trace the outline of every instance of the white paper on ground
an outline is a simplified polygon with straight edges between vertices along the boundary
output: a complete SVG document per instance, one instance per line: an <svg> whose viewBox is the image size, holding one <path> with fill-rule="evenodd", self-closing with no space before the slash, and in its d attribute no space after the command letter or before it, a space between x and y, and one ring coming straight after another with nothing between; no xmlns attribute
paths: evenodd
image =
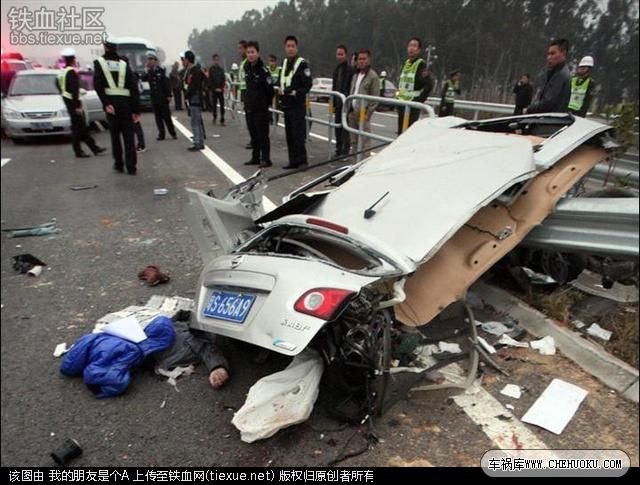
<svg viewBox="0 0 640 485"><path fill-rule="evenodd" d="M137 320L133 315L122 319L114 321L108 324L102 329L104 333L119 337L134 343L139 343L146 339L147 337Z"/></svg>
<svg viewBox="0 0 640 485"><path fill-rule="evenodd" d="M57 345L54 350L53 356L55 357L59 357L61 356L69 350L67 348L65 343L64 342Z"/></svg>
<svg viewBox="0 0 640 485"><path fill-rule="evenodd" d="M528 348L529 348L529 344L526 342L521 342L517 341L509 336L505 334L503 334L497 343L500 344L506 345L511 347Z"/></svg>
<svg viewBox="0 0 640 485"><path fill-rule="evenodd" d="M538 350L539 353L543 355L555 355L556 351L554 338L550 336L547 336L539 340L529 342L532 349Z"/></svg>
<svg viewBox="0 0 640 485"><path fill-rule="evenodd" d="M293 359L286 369L263 378L256 382L250 389L244 404L235 414L231 422L241 433L241 440L248 443L273 436L279 430L305 421L309 418L318 395L320 382L324 369L323 358L316 352L307 348Z"/></svg>
<svg viewBox="0 0 640 485"><path fill-rule="evenodd" d="M526 267L521 267L525 273L532 281L532 283L547 284L551 284L556 283L556 280L549 276L548 275L536 272Z"/></svg>
<svg viewBox="0 0 640 485"><path fill-rule="evenodd" d="M598 338L605 341L609 341L612 335L612 332L600 327L597 323L593 323L589 328L588 326L587 333L590 335Z"/></svg>
<svg viewBox="0 0 640 485"><path fill-rule="evenodd" d="M558 379L554 379L522 418L523 422L539 426L552 432L559 435L561 433L572 418L583 400L587 396L588 392L582 388Z"/></svg>
<svg viewBox="0 0 640 485"><path fill-rule="evenodd" d="M521 396L521 390L520 386L512 384L508 384L499 392L502 394L506 396L511 397L515 399L519 399Z"/></svg>

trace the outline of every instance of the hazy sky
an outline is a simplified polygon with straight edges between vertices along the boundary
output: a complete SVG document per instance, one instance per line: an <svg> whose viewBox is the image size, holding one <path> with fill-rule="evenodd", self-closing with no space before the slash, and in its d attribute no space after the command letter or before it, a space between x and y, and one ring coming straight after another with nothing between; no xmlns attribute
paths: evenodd
<svg viewBox="0 0 640 485"><path fill-rule="evenodd" d="M60 50L70 45L43 45L38 38L32 45L11 45L10 33L16 34L8 18L11 7L15 7L14 12L27 7L31 13L23 16L22 31L26 33L35 25L35 17L29 18L43 7L58 14L64 9L69 13L71 7L75 7L77 13L82 14L82 8L104 7L104 13L93 17L104 23L107 32L116 36L128 36L145 38L166 51L168 60L174 59L187 48L187 38L194 28L201 30L240 18L245 11L255 9L262 11L265 7L276 5L279 0L71 0L64 1L52 0L42 1L36 0L2 0L1 5L2 27L2 51L17 50L31 58L48 62L59 55ZM80 60L88 63L92 57L91 50L99 46L73 45ZM40 25L45 25L46 15L40 15ZM63 33L56 27L49 32ZM82 18L75 21L82 26ZM87 30L79 30L79 34L85 34Z"/></svg>

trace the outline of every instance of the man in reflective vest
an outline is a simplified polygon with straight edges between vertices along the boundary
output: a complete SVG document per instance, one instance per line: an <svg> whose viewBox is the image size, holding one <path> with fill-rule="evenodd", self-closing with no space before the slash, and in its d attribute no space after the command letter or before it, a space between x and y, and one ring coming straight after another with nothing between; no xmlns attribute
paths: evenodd
<svg viewBox="0 0 640 485"><path fill-rule="evenodd" d="M420 38L414 37L409 40L407 48L408 59L405 62L402 68L398 86L398 99L408 101L423 103L431 93L434 84L430 74L426 61L419 56L422 49L422 42ZM397 133L400 134L413 123L419 119L420 114L420 110L416 109L409 109L409 119L405 121L405 107L398 107L398 126Z"/></svg>
<svg viewBox="0 0 640 485"><path fill-rule="evenodd" d="M585 117L589 108L594 90L594 83L591 74L594 64L593 56L584 56L581 60L577 69L576 74L571 80L571 95L568 107L569 111L575 115Z"/></svg>
<svg viewBox="0 0 640 485"><path fill-rule="evenodd" d="M460 78L460 71L454 70L449 75L449 79L444 83L441 98L439 110L439 117L452 116L453 114L456 94L460 94L459 82Z"/></svg>
<svg viewBox="0 0 640 485"><path fill-rule="evenodd" d="M134 123L140 121L139 97L138 82L128 64L118 56L115 42L109 38L104 41L105 54L94 62L94 86L106 112L109 121L115 170L122 173L126 165L127 173L134 176L137 171L137 160L134 139ZM124 161L123 156L122 142L124 142Z"/></svg>
<svg viewBox="0 0 640 485"><path fill-rule="evenodd" d="M73 48L64 49L61 54L65 63L65 67L58 78L58 85L70 118L72 147L77 158L86 158L91 156L82 150L81 142L86 143L92 152L96 155L105 151L106 149L98 146L90 134L83 115L82 105L79 98L80 84L79 77L75 68L75 52Z"/></svg>
<svg viewBox="0 0 640 485"><path fill-rule="evenodd" d="M282 168L288 169L307 167L307 154L305 145L306 133L305 107L306 97L312 85L311 72L307 62L303 58L298 56L298 42L296 36L290 35L285 38L284 45L286 56L283 62L280 80L281 106L284 113L286 138L287 142L289 163Z"/></svg>

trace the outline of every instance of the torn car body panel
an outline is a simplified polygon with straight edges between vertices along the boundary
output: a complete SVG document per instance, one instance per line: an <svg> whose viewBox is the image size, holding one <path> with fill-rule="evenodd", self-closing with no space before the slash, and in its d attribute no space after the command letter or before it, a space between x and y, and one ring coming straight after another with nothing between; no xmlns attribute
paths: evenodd
<svg viewBox="0 0 640 485"><path fill-rule="evenodd" d="M508 204L497 202L482 208L451 238L444 245L436 255L420 267L416 273L409 277L405 286L406 300L395 307L396 318L406 325L419 326L428 323L442 310L451 303L464 297L466 291L484 272L521 242L523 238L551 212L560 198L596 164L608 155L604 149L595 147L581 147L526 184Z"/></svg>
<svg viewBox="0 0 640 485"><path fill-rule="evenodd" d="M379 154L355 166L339 170L334 177L318 177L317 182L328 185L321 192L309 193L316 187L316 180L297 192L285 204L264 215L261 201L264 185L255 176L236 187L220 200L195 191L189 191L196 239L208 254L199 287L195 327L242 340L288 355L295 355L326 327L339 326L353 333L348 343L361 358L374 339L366 333L369 322L377 321L381 329L387 317L379 311L393 305L396 319L408 325L425 325L450 303L462 297L469 285L519 242L552 211L557 201L597 163L608 156L604 143L609 127L567 115L524 116L460 123L458 119L420 120ZM321 318L299 311L301 296L314 289L351 293L342 303L348 306L349 319L337 311ZM309 302L324 305L323 295L314 294ZM345 343L338 338L335 350Z"/></svg>

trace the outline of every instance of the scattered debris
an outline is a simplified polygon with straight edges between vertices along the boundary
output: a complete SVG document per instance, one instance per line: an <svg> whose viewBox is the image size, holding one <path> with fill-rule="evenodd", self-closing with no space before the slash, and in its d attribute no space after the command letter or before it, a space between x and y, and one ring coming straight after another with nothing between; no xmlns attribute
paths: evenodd
<svg viewBox="0 0 640 485"><path fill-rule="evenodd" d="M3 232L11 232L10 236L15 238L18 237L43 236L58 233L60 230L56 226L56 220L53 218L51 222L39 225L27 227L20 228L6 229L2 229Z"/></svg>
<svg viewBox="0 0 640 485"><path fill-rule="evenodd" d="M66 344L64 342L57 345L54 350L53 356L57 358L61 356L67 352L68 350Z"/></svg>
<svg viewBox="0 0 640 485"><path fill-rule="evenodd" d="M542 355L555 355L556 351L555 342L552 336L547 336L539 340L529 342L532 349L537 350Z"/></svg>
<svg viewBox="0 0 640 485"><path fill-rule="evenodd" d="M500 336L506 333L508 333L514 330L514 325L508 326L501 322L495 321L487 321L489 322L484 322L480 324L481 329L485 332L496 336Z"/></svg>
<svg viewBox="0 0 640 485"><path fill-rule="evenodd" d="M522 267L523 272L528 276L533 284L557 284L557 281L548 275L536 272L531 269L526 267Z"/></svg>
<svg viewBox="0 0 640 485"><path fill-rule="evenodd" d="M180 391L177 387L177 379L182 376L187 376L192 374L195 372L195 368L192 364L188 366L184 367L179 366L170 371L160 368L155 369L156 374L164 376L168 378L167 383L173 387L178 392Z"/></svg>
<svg viewBox="0 0 640 485"><path fill-rule="evenodd" d="M71 185L70 190L77 191L88 190L96 188L98 188L98 186L97 184L94 184L90 185L72 186Z"/></svg>
<svg viewBox="0 0 640 485"><path fill-rule="evenodd" d="M520 342L512 338L508 335L507 334L503 334L499 340L498 339L497 344L500 344L505 345L510 347L529 348L529 344L525 342Z"/></svg>
<svg viewBox="0 0 640 485"><path fill-rule="evenodd" d="M157 196L163 196L168 194L168 189L164 188L157 188L153 190L153 194Z"/></svg>
<svg viewBox="0 0 640 485"><path fill-rule="evenodd" d="M33 276L38 276L42 270L42 266L43 268L47 264L36 257L30 254L21 254L13 257L14 261L13 268L23 274L27 273ZM37 267L41 269L34 271L33 274L28 273Z"/></svg>
<svg viewBox="0 0 640 485"><path fill-rule="evenodd" d="M128 317L110 322L102 328L102 332L114 336L124 339L137 344L147 339L147 335L145 334L143 329L139 324L136 318L132 316L128 316Z"/></svg>
<svg viewBox="0 0 640 485"><path fill-rule="evenodd" d="M59 449L51 453L50 455L57 465L64 467L73 459L78 457L82 454L82 450L78 442L74 439L66 439L65 441Z"/></svg>
<svg viewBox="0 0 640 485"><path fill-rule="evenodd" d="M43 266L37 265L38 266L33 266L27 273L27 275L34 277L38 277L41 273L43 269Z"/></svg>
<svg viewBox="0 0 640 485"><path fill-rule="evenodd" d="M590 335L605 341L609 341L613 333L601 327L596 323L594 323L585 331Z"/></svg>
<svg viewBox="0 0 640 485"><path fill-rule="evenodd" d="M494 354L496 353L496 349L486 341L483 337L479 336L478 335L477 339L481 346L485 350L490 354Z"/></svg>
<svg viewBox="0 0 640 485"><path fill-rule="evenodd" d="M162 409L166 406L166 400L163 400L160 406L161 410ZM130 444L129 446L131 446Z"/></svg>
<svg viewBox="0 0 640 485"><path fill-rule="evenodd" d="M273 436L277 431L286 427L306 421L310 416L319 392L319 386L324 366L322 357L311 349L306 349L292 359L288 367L281 371L265 377L256 382L250 389L245 403L233 417L232 422L241 433L241 440L248 443Z"/></svg>
<svg viewBox="0 0 640 485"><path fill-rule="evenodd" d="M510 404L506 404L505 407L510 410L514 410L515 408L514 406Z"/></svg>
<svg viewBox="0 0 640 485"><path fill-rule="evenodd" d="M155 286L159 284L168 282L171 278L166 274L162 273L158 267L154 265L150 265L141 270L138 274L138 278L146 281L148 286Z"/></svg>
<svg viewBox="0 0 640 485"><path fill-rule="evenodd" d="M441 353L442 352L451 353L455 354L462 353L462 351L459 344L455 343L450 343L442 341L437 345Z"/></svg>
<svg viewBox="0 0 640 485"><path fill-rule="evenodd" d="M499 392L502 394L506 396L511 397L515 399L520 399L521 395L521 390L520 386L513 384L508 384Z"/></svg>
<svg viewBox="0 0 640 485"><path fill-rule="evenodd" d="M585 323L580 320L572 320L572 323L578 330L583 329L586 325Z"/></svg>
<svg viewBox="0 0 640 485"><path fill-rule="evenodd" d="M558 379L554 379L522 418L523 422L539 426L552 432L558 435L561 434L564 429L569 422L588 393L586 390L574 385Z"/></svg>

